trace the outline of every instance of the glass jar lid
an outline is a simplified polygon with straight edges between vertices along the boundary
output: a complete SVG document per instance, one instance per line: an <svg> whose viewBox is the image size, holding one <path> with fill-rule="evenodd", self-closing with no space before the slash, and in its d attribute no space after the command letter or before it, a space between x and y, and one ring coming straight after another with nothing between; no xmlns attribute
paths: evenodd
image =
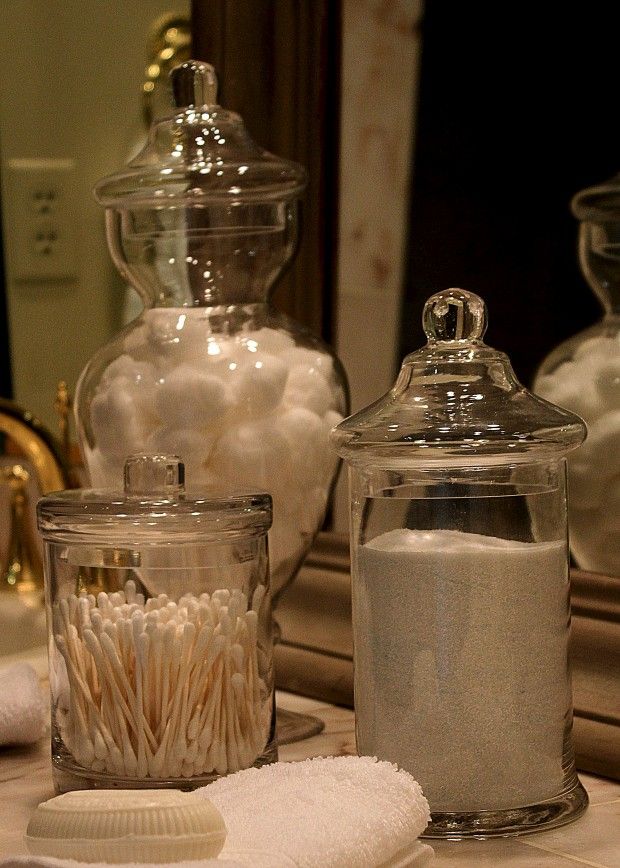
<svg viewBox="0 0 620 868"><path fill-rule="evenodd" d="M217 79L213 67L203 62L190 60L171 70L172 87L177 111L170 116L157 120L152 124L145 147L123 170L99 181L94 190L97 201L107 207L120 209L163 206L205 206L211 203L262 202L285 201L299 197L307 182L306 171L296 163L273 155L259 147L250 137L240 116L217 105Z"/></svg>
<svg viewBox="0 0 620 868"><path fill-rule="evenodd" d="M605 182L578 192L571 201L571 208L574 215L579 221L597 222L620 221L620 173Z"/></svg>
<svg viewBox="0 0 620 868"><path fill-rule="evenodd" d="M458 289L449 289L429 297L424 307L423 324L428 341L426 346L406 357L394 387L376 402L340 423L332 432L332 439L338 453L352 463L391 467L412 463L438 466L529 462L563 454L577 447L585 439L586 427L579 417L532 394L518 382L506 355L486 345L482 339L488 322L484 301L475 294Z"/></svg>
<svg viewBox="0 0 620 868"><path fill-rule="evenodd" d="M113 543L165 543L171 540L204 542L227 541L267 533L272 523L272 503L270 495L263 493L243 493L221 496L185 489L184 465L178 456L141 454L130 456L124 464L124 492L80 489L53 493L39 500L37 510L39 529L44 539L69 542L87 537L94 541Z"/></svg>

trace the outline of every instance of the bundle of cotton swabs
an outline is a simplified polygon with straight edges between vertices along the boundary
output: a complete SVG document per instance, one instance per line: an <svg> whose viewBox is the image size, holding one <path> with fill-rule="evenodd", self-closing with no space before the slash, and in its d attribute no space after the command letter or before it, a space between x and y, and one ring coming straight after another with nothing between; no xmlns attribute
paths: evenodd
<svg viewBox="0 0 620 868"><path fill-rule="evenodd" d="M257 586L249 609L246 595L238 590L219 590L198 596L187 594L174 603L165 594L145 600L130 580L121 592L71 595L55 604L53 611L54 640L66 666L68 690L57 691L56 720L64 744L81 767L130 778L168 779L214 773L223 774L251 766L267 745L271 712L270 695L258 669L264 657L257 643L258 615L265 593L265 586Z"/></svg>

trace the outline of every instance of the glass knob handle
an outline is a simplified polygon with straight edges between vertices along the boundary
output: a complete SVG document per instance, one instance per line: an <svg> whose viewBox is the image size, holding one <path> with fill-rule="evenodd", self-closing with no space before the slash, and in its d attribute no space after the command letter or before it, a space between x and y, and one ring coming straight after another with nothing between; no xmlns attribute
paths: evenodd
<svg viewBox="0 0 620 868"><path fill-rule="evenodd" d="M216 104L218 83L214 67L207 63L195 60L189 60L174 67L170 73L175 106L179 108L192 107L202 107Z"/></svg>
<svg viewBox="0 0 620 868"><path fill-rule="evenodd" d="M458 288L452 288L437 293L430 297L425 303L423 315L423 327L429 342L444 341L452 341L469 342L481 340L486 330L487 324L487 315L486 306L483 300L475 294Z"/></svg>
<svg viewBox="0 0 620 868"><path fill-rule="evenodd" d="M160 455L136 454L127 458L124 467L124 486L125 494L130 497L151 497L159 495L167 499L172 499L183 495L185 488L184 484L185 470L183 462L178 456L170 455Z"/></svg>

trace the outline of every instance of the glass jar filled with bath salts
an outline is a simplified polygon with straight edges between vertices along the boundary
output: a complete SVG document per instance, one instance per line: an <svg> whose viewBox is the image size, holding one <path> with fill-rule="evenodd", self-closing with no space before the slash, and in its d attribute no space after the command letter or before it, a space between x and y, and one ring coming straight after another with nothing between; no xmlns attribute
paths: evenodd
<svg viewBox="0 0 620 868"><path fill-rule="evenodd" d="M215 498L184 490L184 467L177 457L137 455L126 460L124 492L73 490L49 495L38 502L38 524L45 544L52 724L52 763L56 791L93 787L197 787L225 774L278 759L275 739L272 645L267 535L271 522L271 498L265 494L244 494Z"/></svg>
<svg viewBox="0 0 620 868"><path fill-rule="evenodd" d="M571 496L569 514L571 550L576 562L582 569L620 576L620 391L620 174L603 184L580 191L572 201L573 214L580 220L579 241L579 256L582 272L604 308L604 316L599 322L565 341L552 351L542 363L536 375L534 390L544 398L579 414L588 426L588 437L583 446L568 460L568 476Z"/></svg>
<svg viewBox="0 0 620 868"><path fill-rule="evenodd" d="M431 806L432 822L425 834L436 837L508 835L563 824L583 813L588 798L576 775L571 738L572 706L568 659L569 592L565 455L583 441L586 429L581 419L530 394L516 379L507 357L483 343L487 312L481 298L461 290L447 290L428 299L423 318L428 344L405 359L395 386L383 398L341 423L332 434L337 451L348 461L351 496L351 539L357 748L359 752L395 762L419 780Z"/></svg>
<svg viewBox="0 0 620 868"><path fill-rule="evenodd" d="M145 307L142 313L91 358L81 375L76 392L76 429L92 486L120 488L125 457L143 449L180 455L194 483L212 489L245 488L269 492L274 500L274 522L269 534L273 599L294 576L323 522L338 463L329 443L329 431L347 412L347 388L342 367L326 343L271 306L270 295L277 279L294 255L297 242L299 200L307 181L303 167L263 151L249 136L240 116L216 104L216 75L210 65L190 60L171 73L176 108L153 124L145 149L117 174L100 180L95 189L96 200L106 208L107 239L113 261L125 280L137 290Z"/></svg>

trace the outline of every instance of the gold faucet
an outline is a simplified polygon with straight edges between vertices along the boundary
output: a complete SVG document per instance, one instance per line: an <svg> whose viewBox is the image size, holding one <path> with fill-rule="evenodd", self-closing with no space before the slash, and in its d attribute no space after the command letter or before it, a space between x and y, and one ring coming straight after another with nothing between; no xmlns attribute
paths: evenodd
<svg viewBox="0 0 620 868"><path fill-rule="evenodd" d="M0 590L18 592L28 604L36 605L40 604L43 587L43 574L40 554L30 526L27 505L28 501L26 487L30 477L29 472L20 464L0 466L0 480L8 485L10 493L10 534L8 547L0 578Z"/></svg>

